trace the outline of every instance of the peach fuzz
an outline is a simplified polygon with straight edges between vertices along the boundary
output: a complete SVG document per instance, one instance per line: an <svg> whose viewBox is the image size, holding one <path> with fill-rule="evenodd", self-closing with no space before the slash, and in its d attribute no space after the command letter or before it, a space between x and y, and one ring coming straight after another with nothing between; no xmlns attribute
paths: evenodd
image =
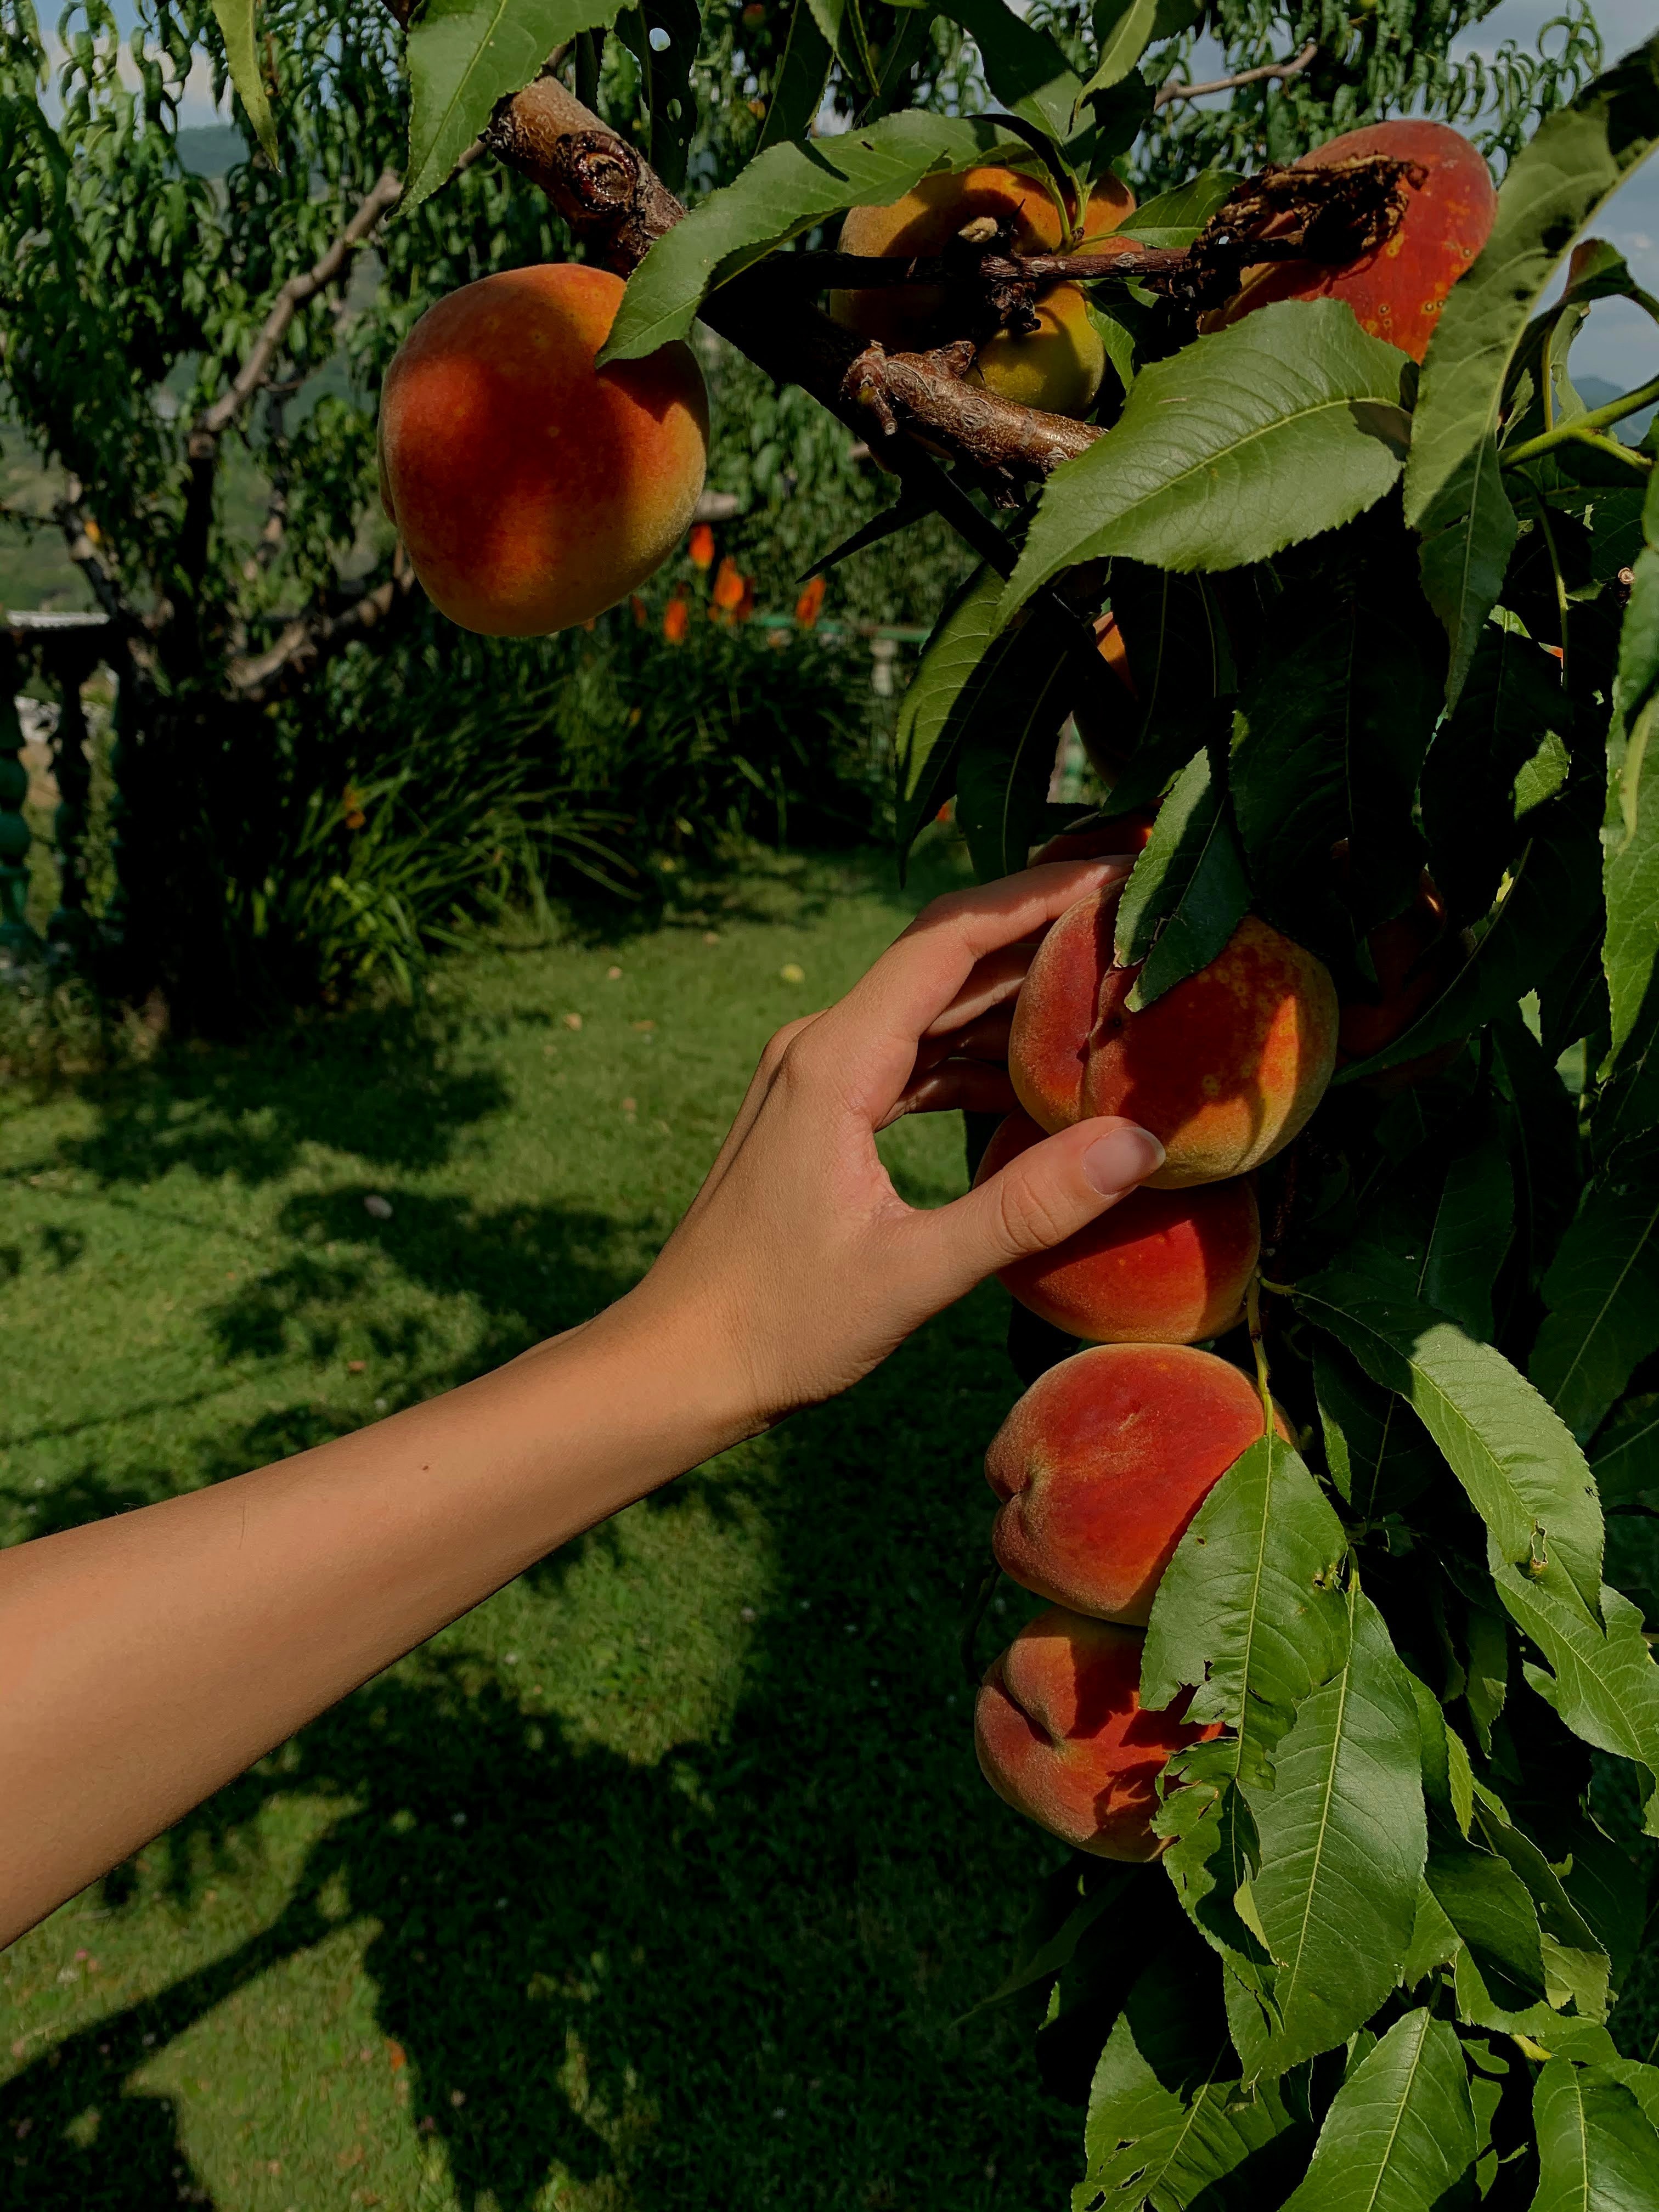
<svg viewBox="0 0 1659 2212"><path fill-rule="evenodd" d="M1218 1356L1182 1345L1113 1345L1074 1354L1048 1370L1018 1401L991 1443L985 1463L988 1482L1002 1504L994 1528L993 1550L1004 1572L1036 1595L1091 1616L1140 1626L1147 1621L1158 1583L1186 1528L1211 1488L1264 1431L1261 1401L1254 1382ZM1289 1438L1283 1418L1275 1413L1276 1428Z"/></svg>
<svg viewBox="0 0 1659 2212"><path fill-rule="evenodd" d="M838 249L846 253L887 257L936 257L969 222L985 218L1012 224L1011 247L1018 254L1057 250L1061 240L1060 217L1042 182L1001 166L988 165L960 174L931 174L890 207L854 207L843 222ZM1072 415L1084 414L1097 393L1105 367L1104 350L1087 317L1085 295L1075 283L1060 283L1037 301L1038 329L1027 334L999 333L981 345L975 374L988 388L1018 404ZM829 301L834 319L891 352L923 350L963 335L948 323L949 294L939 286L836 290ZM1133 210L1133 195L1114 176L1097 181L1085 210L1078 250L1116 251L1109 237Z"/></svg>
<svg viewBox="0 0 1659 2212"><path fill-rule="evenodd" d="M1498 198L1485 158L1469 141L1445 124L1423 119L1396 119L1344 134L1298 159L1295 167L1325 168L1353 158L1379 154L1418 166L1421 181L1406 180L1404 212L1392 236L1376 251L1343 268L1288 263L1262 264L1247 272L1243 289L1214 319L1215 325L1231 323L1273 300L1333 298L1350 304L1362 328L1422 362L1448 294L1486 244L1495 218Z"/></svg>
<svg viewBox="0 0 1659 2212"><path fill-rule="evenodd" d="M1138 1700L1143 1637L1139 1632L1055 1609L1032 1620L988 1669L978 1694L975 1720L975 1748L985 1778L1004 1801L1074 1847L1106 1858L1132 1862L1151 1860L1163 1846L1150 1824L1158 1805L1158 1779L1173 1753L1220 1732L1182 1724L1188 1692L1165 1712L1144 1712Z"/></svg>
<svg viewBox="0 0 1659 2212"><path fill-rule="evenodd" d="M1030 1115L1050 1133L1091 1115L1123 1115L1150 1129L1166 1146L1166 1162L1147 1182L1166 1190L1236 1176L1260 1165L1292 1140L1316 1107L1334 1070L1338 1018L1335 988L1322 962L1255 916L1246 916L1217 958L1139 1012L1126 1005L1139 969L1113 965L1116 886L1079 902L1052 926L1032 961L1016 1004L1010 1037L1009 1071L1017 1099Z"/></svg>
<svg viewBox="0 0 1659 2212"><path fill-rule="evenodd" d="M628 595L660 565L690 525L704 477L709 422L702 375L689 347L675 342L647 357L594 373L594 357L608 335L624 289L619 277L590 264L554 264L498 273L449 294L421 317L391 364L383 387L380 432L382 498L424 588L441 611L464 627L489 635L536 635L584 623Z"/></svg>
<svg viewBox="0 0 1659 2212"><path fill-rule="evenodd" d="M1049 1249L999 1270L999 1279L1018 1300L1052 1325L1090 1342L1182 1345L1221 1334L1242 1318L1245 1292L1259 1256L1260 1234L1256 1201L1249 1182L1237 1179L1186 1190L1136 1189L1084 1230ZM975 1181L983 1182L1045 1133L1024 1113L1005 1118L990 1140Z"/></svg>

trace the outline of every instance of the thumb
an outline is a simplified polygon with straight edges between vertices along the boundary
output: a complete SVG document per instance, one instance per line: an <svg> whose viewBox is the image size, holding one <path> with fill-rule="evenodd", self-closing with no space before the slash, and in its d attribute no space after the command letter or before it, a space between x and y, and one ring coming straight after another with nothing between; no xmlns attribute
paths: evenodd
<svg viewBox="0 0 1659 2212"><path fill-rule="evenodd" d="M1161 1141L1138 1124L1120 1117L1100 1117L1084 1121L1021 1152L997 1173L961 1199L920 1218L934 1246L930 1256L942 1278L951 1278L953 1287L939 1286L944 1298L954 1297L996 1269L1055 1245L1080 1231L1124 1198L1161 1165L1165 1155Z"/></svg>

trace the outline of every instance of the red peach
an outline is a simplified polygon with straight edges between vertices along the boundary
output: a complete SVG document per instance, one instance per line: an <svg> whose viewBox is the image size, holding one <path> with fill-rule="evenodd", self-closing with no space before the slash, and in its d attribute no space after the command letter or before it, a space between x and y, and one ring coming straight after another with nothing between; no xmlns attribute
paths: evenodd
<svg viewBox="0 0 1659 2212"><path fill-rule="evenodd" d="M1297 167L1329 167L1357 157L1379 154L1413 165L1422 173L1420 181L1406 180L1404 212L1393 234L1376 251L1343 268L1293 262L1261 264L1247 272L1242 289L1213 320L1218 325L1234 322L1260 307L1279 300L1331 298L1347 301L1364 331L1394 344L1422 362L1448 294L1486 244L1496 216L1497 197L1485 158L1469 141L1444 124L1424 119L1396 119L1346 133L1297 159Z"/></svg>
<svg viewBox="0 0 1659 2212"><path fill-rule="evenodd" d="M678 341L644 358L594 372L594 358L608 336L624 288L620 278L591 264L553 264L497 273L448 295L422 315L390 365L383 387L380 437L383 502L433 603L459 625L489 635L538 635L586 623L629 594L659 567L687 529L702 486L708 441L707 395L695 356Z"/></svg>
<svg viewBox="0 0 1659 2212"><path fill-rule="evenodd" d="M1217 958L1139 1012L1126 1005L1139 970L1112 964L1117 889L1110 887L1076 903L1052 926L1033 960L1015 1005L1008 1066L1016 1097L1032 1118L1050 1133L1092 1115L1123 1115L1151 1130L1166 1146L1166 1162L1148 1181L1152 1188L1176 1188L1245 1174L1277 1153L1297 1133L1318 1104L1334 1066L1338 1013L1334 986L1322 962L1255 916L1246 916Z"/></svg>
<svg viewBox="0 0 1659 2212"><path fill-rule="evenodd" d="M1149 1860L1163 1848L1150 1823L1158 1804L1158 1780L1173 1753L1220 1732L1182 1724L1188 1692L1164 1712L1143 1712L1138 1697L1143 1637L1139 1632L1054 1609L1032 1620L987 1672L975 1705L975 1747L985 1778L1004 1801L1074 1847L1103 1857L1131 1862Z"/></svg>
<svg viewBox="0 0 1659 2212"><path fill-rule="evenodd" d="M1103 1346L1064 1359L1041 1376L1012 1407L987 1453L987 1479L1001 1504L992 1545L1002 1570L1033 1593L1091 1615L1136 1626L1146 1623L1158 1583L1187 1526L1212 1487L1264 1431L1261 1401L1254 1382L1218 1356L1181 1345ZM1275 1425L1288 1437L1282 1415Z"/></svg>
<svg viewBox="0 0 1659 2212"><path fill-rule="evenodd" d="M1093 1343L1186 1344L1218 1334L1237 1323L1260 1250L1259 1218L1254 1193L1248 1181L1236 1179L1185 1190L1137 1189L1086 1228L1052 1248L998 1271L1000 1281L1023 1304L1056 1328ZM1045 1133L1024 1114L1013 1114L999 1125L975 1179L983 1182Z"/></svg>

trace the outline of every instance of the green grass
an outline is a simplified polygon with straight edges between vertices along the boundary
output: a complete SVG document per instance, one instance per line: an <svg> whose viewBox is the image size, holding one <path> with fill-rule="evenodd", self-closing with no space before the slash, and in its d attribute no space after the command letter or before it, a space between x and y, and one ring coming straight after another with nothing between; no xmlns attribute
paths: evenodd
<svg viewBox="0 0 1659 2212"><path fill-rule="evenodd" d="M976 1774L955 1641L963 1583L980 1571L990 1514L979 1455L1013 1394L994 1286L937 1322L848 1397L727 1455L563 1551L320 1721L0 1960L0 2198L41 2211L211 2203L225 2212L327 2212L349 2206L647 2212L806 2206L1030 2212L1060 2202L1075 2170L1076 2118L1042 2096L1023 2021L950 2025L1002 1978L1034 1878L1064 1856L996 1802ZM442 968L428 1008L318 1020L242 1049L190 1052L0 1109L5 1374L0 1536L14 1540L231 1474L457 1382L593 1310L635 1280L693 1191L770 1030L845 988L910 910L876 864L781 863L736 886L728 908L613 946L471 952ZM955 1117L904 1124L883 1142L902 1190L933 1205L963 1185Z"/></svg>

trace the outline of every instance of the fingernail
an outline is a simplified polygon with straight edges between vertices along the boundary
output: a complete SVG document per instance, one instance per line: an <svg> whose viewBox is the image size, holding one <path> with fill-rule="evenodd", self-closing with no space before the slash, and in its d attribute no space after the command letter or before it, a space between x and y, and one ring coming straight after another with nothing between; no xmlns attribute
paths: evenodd
<svg viewBox="0 0 1659 2212"><path fill-rule="evenodd" d="M1126 1125L1097 1139L1084 1152L1081 1164L1084 1178L1091 1188L1102 1194L1115 1194L1141 1182L1162 1165L1165 1157L1165 1148L1152 1133L1136 1125Z"/></svg>

